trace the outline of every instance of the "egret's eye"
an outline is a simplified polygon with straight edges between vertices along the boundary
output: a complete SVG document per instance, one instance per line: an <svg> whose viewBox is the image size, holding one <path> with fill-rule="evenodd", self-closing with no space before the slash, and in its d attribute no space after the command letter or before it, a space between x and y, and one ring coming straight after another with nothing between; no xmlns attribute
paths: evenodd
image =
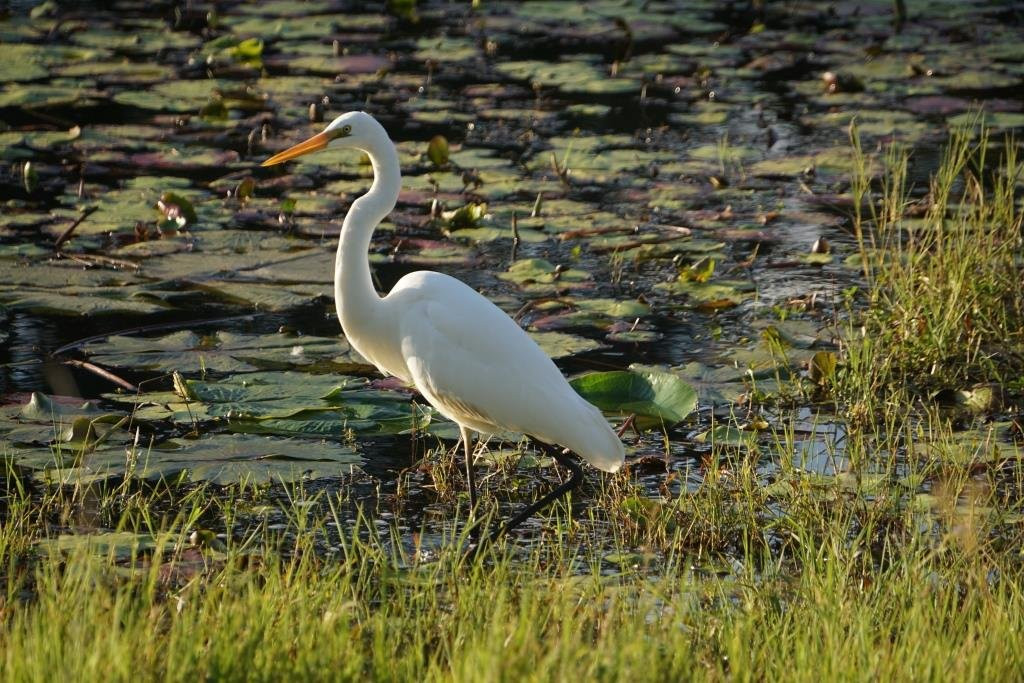
<svg viewBox="0 0 1024 683"><path fill-rule="evenodd" d="M344 135L349 135L351 132L351 125L346 125L341 128L341 133Z"/></svg>

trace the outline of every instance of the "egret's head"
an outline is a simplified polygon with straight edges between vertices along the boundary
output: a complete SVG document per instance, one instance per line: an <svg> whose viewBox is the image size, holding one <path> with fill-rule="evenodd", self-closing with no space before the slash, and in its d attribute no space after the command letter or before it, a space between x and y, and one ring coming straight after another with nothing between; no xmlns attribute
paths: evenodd
<svg viewBox="0 0 1024 683"><path fill-rule="evenodd" d="M349 112L336 118L320 133L269 158L260 165L271 166L332 146L368 150L380 142L382 136L386 140L387 136L380 124L371 116L364 112Z"/></svg>

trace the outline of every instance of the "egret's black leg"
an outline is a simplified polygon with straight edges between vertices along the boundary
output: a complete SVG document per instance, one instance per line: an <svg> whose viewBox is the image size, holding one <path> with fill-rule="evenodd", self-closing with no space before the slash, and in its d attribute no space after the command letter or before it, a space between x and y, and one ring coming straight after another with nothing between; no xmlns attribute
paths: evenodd
<svg viewBox="0 0 1024 683"><path fill-rule="evenodd" d="M490 535L489 540L493 542L559 498L569 493L577 488L583 480L583 474L581 466L558 448L537 442L539 447L554 458L558 463L570 470L571 475L568 480L543 497L512 517Z"/></svg>
<svg viewBox="0 0 1024 683"><path fill-rule="evenodd" d="M473 458L473 449L470 442L470 433L468 429L460 425L461 436L464 448L465 462L465 470L470 499L470 516L472 517L475 513L477 501L477 495L475 481Z"/></svg>
<svg viewBox="0 0 1024 683"><path fill-rule="evenodd" d="M470 510L466 520L469 525L469 536L473 541L477 541L480 535L479 526L475 521L477 502L477 497L473 458L473 449L470 442L470 431L466 428L460 425L460 431L464 449L466 477L470 500Z"/></svg>

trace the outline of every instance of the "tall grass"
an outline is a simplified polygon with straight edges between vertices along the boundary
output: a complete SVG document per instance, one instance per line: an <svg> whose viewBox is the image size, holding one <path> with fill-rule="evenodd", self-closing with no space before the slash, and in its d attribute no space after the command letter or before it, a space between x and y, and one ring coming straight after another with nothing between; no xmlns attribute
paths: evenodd
<svg viewBox="0 0 1024 683"><path fill-rule="evenodd" d="M851 188L854 210L854 226L863 273L869 284L869 300L856 334L851 336L845 350L849 369L846 387L859 395L848 397L854 405L871 404L906 389L913 396L930 396L943 389L960 389L981 381L1005 383L1020 379L1024 370L1024 261L1022 257L1022 212L1015 195L1024 174L1015 139L997 146L978 121L954 129L924 195L911 202L908 181L909 150L895 143L885 150L881 182L873 187L870 172L876 161L864 153L855 126L851 127L854 167Z"/></svg>
<svg viewBox="0 0 1024 683"><path fill-rule="evenodd" d="M252 679L363 680L569 680L582 676L606 680L727 679L828 679L833 680L955 678L1007 680L1024 665L1019 633L1024 621L1019 583L1010 578L990 579L995 568L980 561L937 562L924 551L903 554L888 568L864 577L851 572L845 552L836 544L805 545L796 578L759 581L700 579L676 565L661 578L570 576L554 565L497 563L471 567L441 563L412 571L386 561L321 563L309 555L288 559L268 557L253 569L229 564L177 590L167 591L154 568L130 580L111 575L111 567L83 553L38 568L34 597L29 605L6 605L3 638L4 676L9 680Z"/></svg>
<svg viewBox="0 0 1024 683"><path fill-rule="evenodd" d="M914 680L952 677L977 680L1008 680L1024 666L1024 590L1019 522L996 510L1020 505L995 494L995 470L981 487L961 444L947 432L929 434L947 449L948 462L923 463L912 476L943 482L925 502L908 493L907 476L824 478L792 465L770 483L759 481L740 455L722 455L722 474L711 486L661 502L661 513L642 524L623 502L635 485L618 481L608 490L607 517L570 519L557 512L544 521L550 532L529 548L501 543L475 562L464 557L457 533L432 548L416 548L362 518L346 519L344 495L314 504L300 491L292 492L281 524L242 526L212 543L203 523L236 519L234 499L200 488L171 501L166 491L138 492L126 499L120 486L98 493L109 511L122 510L113 528L141 535L135 548L46 541L62 529L37 521L74 519L90 501L82 491L44 498L14 493L3 528L4 591L0 600L0 671L5 680L468 680L782 680ZM138 504L186 510L176 515L141 517Z"/></svg>

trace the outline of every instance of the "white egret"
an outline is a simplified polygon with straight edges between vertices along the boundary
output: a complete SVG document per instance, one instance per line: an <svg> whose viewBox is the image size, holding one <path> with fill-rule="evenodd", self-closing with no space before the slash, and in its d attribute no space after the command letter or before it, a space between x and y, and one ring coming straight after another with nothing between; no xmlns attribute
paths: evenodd
<svg viewBox="0 0 1024 683"><path fill-rule="evenodd" d="M385 297L378 296L372 283L368 254L373 229L394 209L400 191L401 179L397 151L383 127L366 112L350 112L336 118L320 133L264 161L263 167L278 164L332 145L362 150L369 156L375 176L369 192L354 201L343 223L336 255L334 287L336 309L343 332L352 347L382 371L413 385L437 411L459 425L465 455L471 510L475 510L476 496L470 433L520 432L547 446L550 453L573 473L570 480L513 518L494 535L500 535L579 484L583 475L578 465L555 446L565 447L601 470L615 472L623 465L624 447L599 410L575 392L553 362L524 330L497 306L458 279L437 272L419 271L404 275Z"/></svg>

